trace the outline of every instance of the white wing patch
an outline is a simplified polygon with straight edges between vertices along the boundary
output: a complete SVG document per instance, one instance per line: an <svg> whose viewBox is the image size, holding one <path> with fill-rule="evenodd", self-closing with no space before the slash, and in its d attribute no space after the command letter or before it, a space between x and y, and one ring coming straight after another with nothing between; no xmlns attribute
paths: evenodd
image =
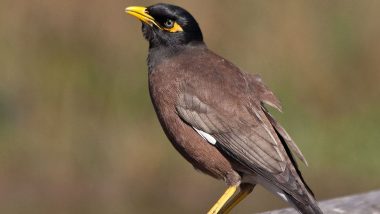
<svg viewBox="0 0 380 214"><path fill-rule="evenodd" d="M276 194L285 201L288 202L288 200L284 193L279 191L277 191Z"/></svg>
<svg viewBox="0 0 380 214"><path fill-rule="evenodd" d="M199 130L194 127L192 128L203 138L210 143L210 144L215 145L217 141L216 140L214 137L207 133L203 131Z"/></svg>

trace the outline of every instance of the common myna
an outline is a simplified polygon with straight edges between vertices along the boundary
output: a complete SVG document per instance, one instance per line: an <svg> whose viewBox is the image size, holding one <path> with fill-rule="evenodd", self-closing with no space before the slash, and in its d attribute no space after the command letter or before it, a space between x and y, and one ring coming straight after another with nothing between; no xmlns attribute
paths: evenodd
<svg viewBox="0 0 380 214"><path fill-rule="evenodd" d="M322 213L314 197L312 192L303 179L293 155L297 156L300 160L307 164L300 150L280 124L276 122L267 110L264 104L281 111L281 105L271 90L266 86L258 75L252 75L242 71L232 63L209 50L203 40L202 33L198 24L191 14L181 7L167 4L156 4L146 8L135 6L126 8L126 12L142 21L142 31L145 38L149 41L148 66L150 96L162 128L173 145L195 168L217 179L224 180L229 187L208 213L227 213L250 193L256 184L260 184L293 206L301 213ZM235 194L239 187L239 192Z"/></svg>

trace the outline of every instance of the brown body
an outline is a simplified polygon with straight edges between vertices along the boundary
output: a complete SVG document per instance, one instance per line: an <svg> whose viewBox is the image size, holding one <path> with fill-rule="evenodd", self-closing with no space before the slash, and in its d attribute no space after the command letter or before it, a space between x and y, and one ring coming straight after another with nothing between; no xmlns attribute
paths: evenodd
<svg viewBox="0 0 380 214"><path fill-rule="evenodd" d="M193 128L184 122L179 116L176 109L178 102L179 94L182 91L184 83L195 83L201 85L206 83L198 82L193 82L194 75L186 71L191 67L202 66L198 63L208 63L205 54L212 54L203 48L193 48L197 53L198 59L194 59L199 61L196 65L187 61L188 54L192 54L191 52L183 53L164 60L155 65L153 70L149 72L149 86L152 102L162 127L165 133L176 149L197 169L215 178L225 180L230 184L240 182L240 176L233 168L231 162L214 146L206 142L199 134L195 132ZM196 76L210 75L206 69L198 69Z"/></svg>
<svg viewBox="0 0 380 214"><path fill-rule="evenodd" d="M229 185L238 185L242 183L261 184L268 187L268 183L273 182L275 187L269 187L272 192L283 191L303 203L307 204L309 200L314 200L308 188L304 183L292 157L288 147L292 148L300 159L305 160L294 143L280 125L266 111L262 104L266 103L281 110L278 100L270 90L264 85L259 77L245 73L228 61L210 51L203 45L198 45L178 51L176 54L157 51L156 54L162 54L167 55L162 60L151 62L149 74L149 85L151 98L160 122L167 136L178 151L197 169L218 179L224 180ZM234 159L234 155L209 143L196 132L193 127L203 119L197 114L203 112L207 115L214 111L218 113L224 120L216 122L216 130L203 130L216 136L218 131L222 133L237 129L241 135L250 137L246 143L250 146L256 144L270 154L262 163L247 163L238 159ZM191 115L186 115L186 110L195 112ZM228 144L234 139L230 138L225 141ZM189 107L184 110L181 106ZM151 51L152 55L156 51ZM191 57L191 61L187 60ZM271 141L282 142L277 143Z"/></svg>
<svg viewBox="0 0 380 214"><path fill-rule="evenodd" d="M246 171L245 167L228 157L216 147L208 143L187 123L180 116L177 108L181 102L181 96L186 95L193 96L189 99L201 99L200 102L205 102L208 106L212 106L216 112L222 113L224 118L229 118L229 126L235 127L235 121L243 120L251 123L246 127L241 127L242 131L249 132L253 132L252 126L259 128L261 124L257 119L254 113L255 110L261 111L261 106L263 102L274 103L280 108L277 100L271 91L267 90L263 84L254 76L242 72L230 62L208 50L205 46L196 46L184 50L165 59L155 64L149 74L149 84L152 101L158 116L160 122L166 134L176 149L196 168L216 178L225 180L229 184L240 182L242 173L237 173ZM270 164L278 164L277 168L292 168L290 159L286 155L282 155L284 159L280 162ZM282 145L276 145L276 147L281 153L286 154L286 152ZM192 58L191 62L187 60L190 56ZM262 117L267 117L261 112ZM277 135L273 131L273 136Z"/></svg>

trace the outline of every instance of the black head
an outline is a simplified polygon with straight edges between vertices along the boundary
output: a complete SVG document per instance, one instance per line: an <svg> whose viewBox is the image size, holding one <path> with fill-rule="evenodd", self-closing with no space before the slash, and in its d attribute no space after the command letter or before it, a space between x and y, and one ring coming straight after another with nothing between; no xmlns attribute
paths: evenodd
<svg viewBox="0 0 380 214"><path fill-rule="evenodd" d="M203 36L198 24L191 14L184 9L175 5L165 4L155 4L147 8L143 7L129 7L125 9L127 13L136 17L143 22L142 29L144 36L149 42L151 48L165 46L169 46L171 47L180 45L203 43Z"/></svg>

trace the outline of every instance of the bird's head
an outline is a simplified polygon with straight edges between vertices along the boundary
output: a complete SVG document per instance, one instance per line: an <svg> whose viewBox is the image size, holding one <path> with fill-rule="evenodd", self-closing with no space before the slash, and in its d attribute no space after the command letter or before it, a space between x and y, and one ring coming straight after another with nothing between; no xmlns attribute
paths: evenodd
<svg viewBox="0 0 380 214"><path fill-rule="evenodd" d="M198 24L191 14L184 9L180 7L168 4L156 4L146 8L137 6L127 7L126 12L142 21L142 29L144 36L149 42L151 48L158 47L167 46L174 47L172 46L185 45L191 43L197 44L198 43L203 43L203 36Z"/></svg>

